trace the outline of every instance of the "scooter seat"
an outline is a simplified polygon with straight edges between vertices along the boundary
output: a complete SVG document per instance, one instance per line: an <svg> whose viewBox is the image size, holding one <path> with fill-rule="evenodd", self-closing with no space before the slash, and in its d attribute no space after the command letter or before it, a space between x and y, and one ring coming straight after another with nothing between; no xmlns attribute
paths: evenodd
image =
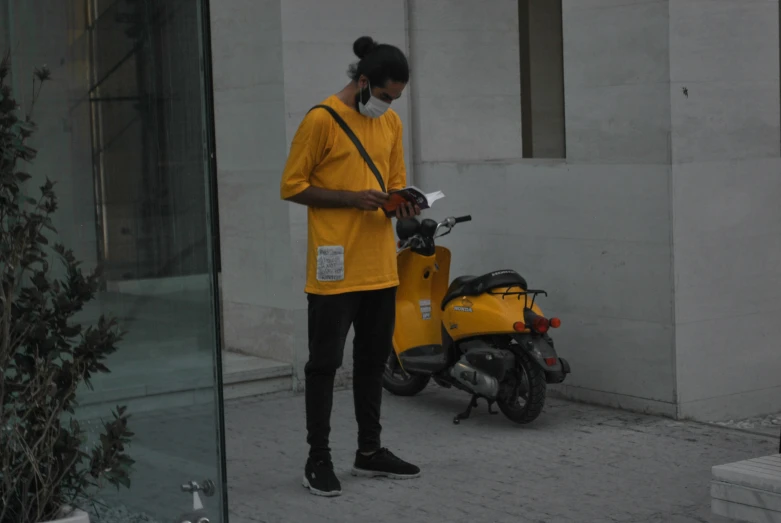
<svg viewBox="0 0 781 523"><path fill-rule="evenodd" d="M510 287L519 287L524 291L528 290L528 285L525 279L519 274L512 270L500 270L480 276L463 276L455 278L451 284L441 305L443 311L447 304L451 301L459 297L468 296L477 296L485 293L497 288Z"/></svg>

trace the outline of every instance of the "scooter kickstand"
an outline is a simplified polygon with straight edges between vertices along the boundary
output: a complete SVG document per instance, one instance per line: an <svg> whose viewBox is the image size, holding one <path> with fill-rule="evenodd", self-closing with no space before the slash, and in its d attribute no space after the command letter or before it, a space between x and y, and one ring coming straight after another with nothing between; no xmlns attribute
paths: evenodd
<svg viewBox="0 0 781 523"><path fill-rule="evenodd" d="M471 412L473 408L477 407L477 396L473 395L467 408L464 412L457 414L453 420L453 424L459 424L461 420L470 418Z"/></svg>

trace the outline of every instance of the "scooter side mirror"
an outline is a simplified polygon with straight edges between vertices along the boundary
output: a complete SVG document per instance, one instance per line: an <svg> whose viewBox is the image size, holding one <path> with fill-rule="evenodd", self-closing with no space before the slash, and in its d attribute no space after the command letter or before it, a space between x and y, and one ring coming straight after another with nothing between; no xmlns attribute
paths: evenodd
<svg viewBox="0 0 781 523"><path fill-rule="evenodd" d="M406 240L419 232L421 225L417 218L409 218L407 219L402 219L397 221L396 227L396 231L398 236L400 240Z"/></svg>

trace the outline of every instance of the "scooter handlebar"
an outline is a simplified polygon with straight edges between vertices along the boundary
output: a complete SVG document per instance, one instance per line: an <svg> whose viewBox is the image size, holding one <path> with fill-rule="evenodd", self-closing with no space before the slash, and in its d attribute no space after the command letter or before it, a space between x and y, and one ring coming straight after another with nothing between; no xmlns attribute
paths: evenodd
<svg viewBox="0 0 781 523"><path fill-rule="evenodd" d="M472 219L471 215L465 215L467 216L457 217L455 218L455 222L456 224L461 223L468 222L472 220Z"/></svg>

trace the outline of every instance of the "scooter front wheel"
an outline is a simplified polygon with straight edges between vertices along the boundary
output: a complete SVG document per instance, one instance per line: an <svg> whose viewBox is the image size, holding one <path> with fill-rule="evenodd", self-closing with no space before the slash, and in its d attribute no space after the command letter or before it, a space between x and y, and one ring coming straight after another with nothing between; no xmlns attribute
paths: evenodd
<svg viewBox="0 0 781 523"><path fill-rule="evenodd" d="M413 396L425 389L430 379L428 376L411 375L404 371L399 362L395 351L392 351L388 358L383 376L383 387L394 395L403 396Z"/></svg>
<svg viewBox="0 0 781 523"><path fill-rule="evenodd" d="M504 415L512 421L521 424L527 424L533 422L542 412L545 402L547 390L545 372L525 353L519 353L517 363L517 367L502 385L502 393L497 400L497 404Z"/></svg>

